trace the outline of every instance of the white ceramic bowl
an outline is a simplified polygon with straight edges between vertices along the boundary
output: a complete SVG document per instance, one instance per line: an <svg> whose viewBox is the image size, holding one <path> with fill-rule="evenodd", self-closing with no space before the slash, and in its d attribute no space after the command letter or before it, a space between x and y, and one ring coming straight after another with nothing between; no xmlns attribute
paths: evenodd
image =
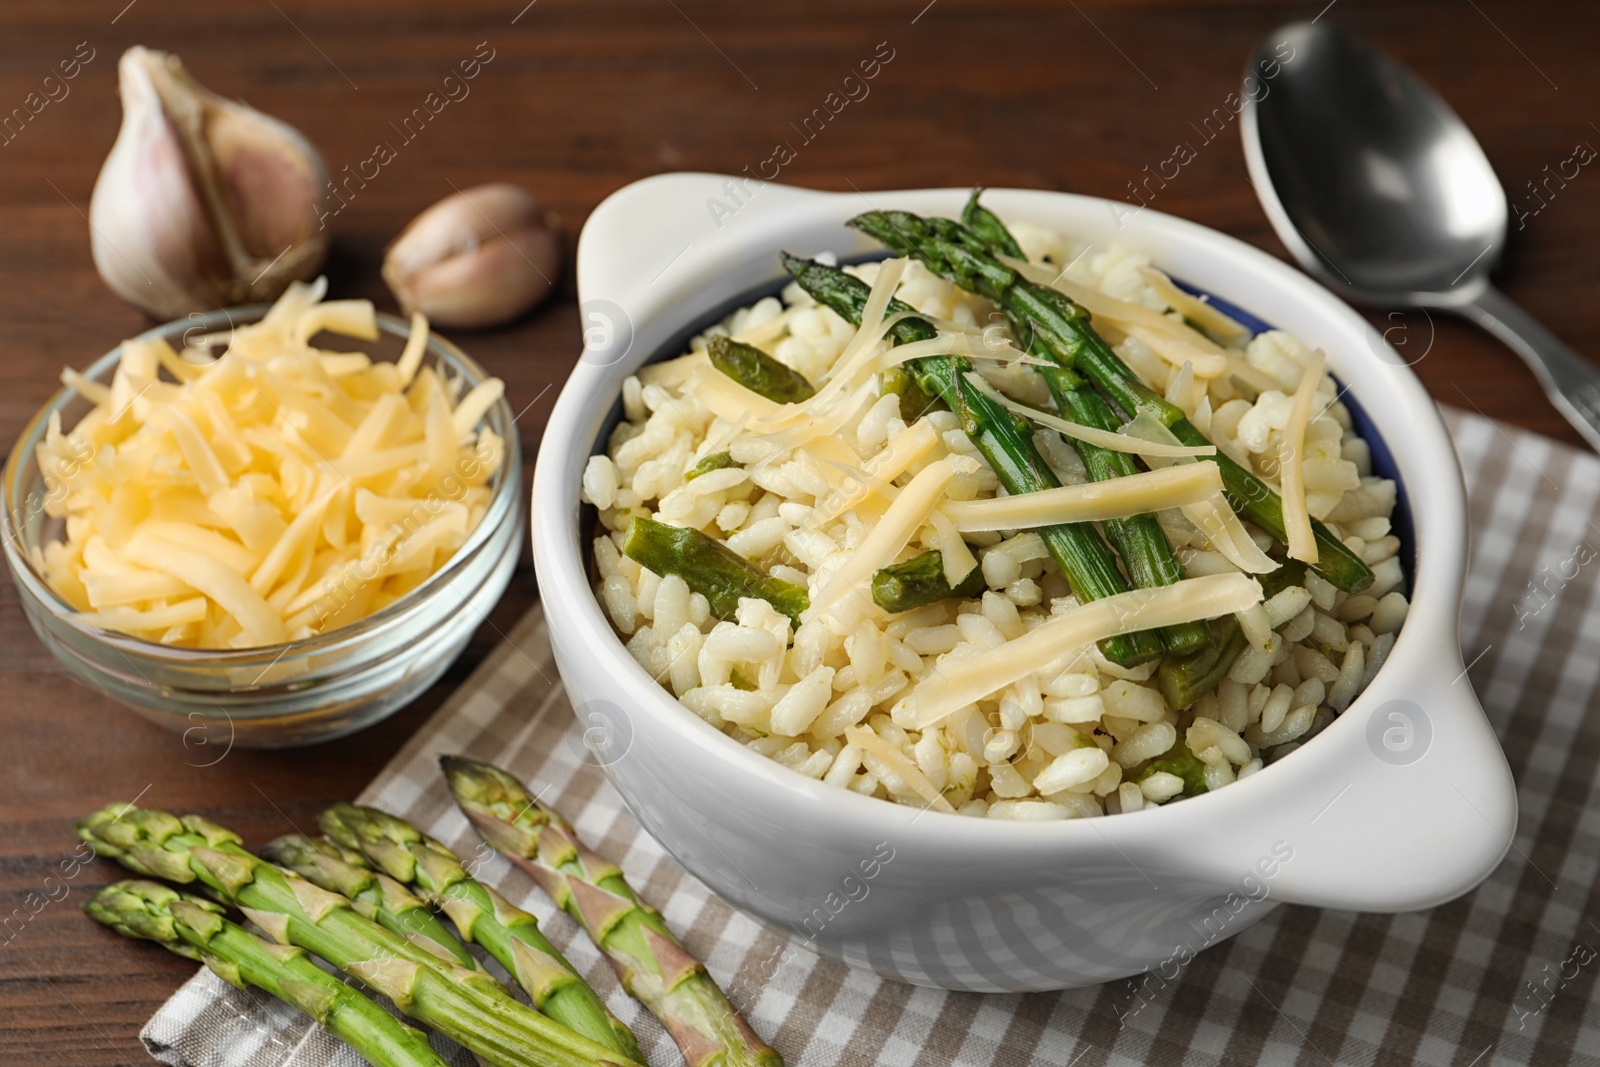
<svg viewBox="0 0 1600 1067"><path fill-rule="evenodd" d="M578 280L588 347L559 398L543 441L532 495L536 569L560 672L579 716L608 745L596 757L640 821L685 867L734 904L823 952L907 982L964 990L1044 990L1103 982L1176 962L1254 923L1278 901L1383 913L1428 908L1461 895L1485 878L1507 850L1517 817L1509 768L1463 671L1457 625L1467 540L1464 492L1454 453L1435 407L1409 369L1365 320L1305 276L1237 240L1174 217L1087 197L1037 191L989 190L985 201L1004 217L1031 220L1103 246L1119 240L1148 252L1159 266L1327 350L1329 364L1394 453L1415 528L1411 611L1385 666L1351 707L1310 743L1245 781L1153 811L1088 820L1022 824L927 813L826 786L749 751L685 709L631 660L591 592L586 564L593 528L578 502L581 470L618 416L621 381L676 340L780 272L777 252L865 254L872 246L842 223L870 206L954 216L966 189L831 194L701 174L667 174L630 185L603 202L586 224L579 244Z"/></svg>

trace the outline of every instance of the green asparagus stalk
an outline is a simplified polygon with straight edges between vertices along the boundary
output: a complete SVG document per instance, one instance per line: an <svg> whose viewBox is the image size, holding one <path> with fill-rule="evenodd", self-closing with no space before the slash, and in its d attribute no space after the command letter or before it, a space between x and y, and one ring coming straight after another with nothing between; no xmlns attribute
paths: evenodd
<svg viewBox="0 0 1600 1067"><path fill-rule="evenodd" d="M1184 784L1182 795L1189 797L1208 791L1205 775L1206 764L1193 754L1183 739L1179 739L1168 753L1152 761L1141 771L1129 780L1135 783L1140 783L1157 773L1170 773L1181 779Z"/></svg>
<svg viewBox="0 0 1600 1067"><path fill-rule="evenodd" d="M306 879L316 886L349 899L358 912L400 936L428 941L438 955L469 969L480 969L477 961L420 899L389 875L369 869L359 856L350 854L332 842L289 833L269 843L260 850L261 857Z"/></svg>
<svg viewBox="0 0 1600 1067"><path fill-rule="evenodd" d="M684 478L686 482L715 470L736 466L730 452L722 451L705 456L685 472Z"/></svg>
<svg viewBox="0 0 1600 1067"><path fill-rule="evenodd" d="M1182 710L1218 685L1247 646L1248 642L1236 618L1229 614L1211 622L1213 640L1209 646L1187 656L1169 657L1162 662L1156 674L1157 686L1171 708ZM1263 597L1269 599L1285 588L1304 583L1305 565L1289 559L1273 571L1257 576L1263 590Z"/></svg>
<svg viewBox="0 0 1600 1067"><path fill-rule="evenodd" d="M1174 583L1188 576L1154 514L1146 514L1102 522L1106 536L1121 557L1134 588L1153 588ZM1043 368L1040 372L1047 382L1060 415L1071 422L1115 432L1121 424L1103 397L1078 374L1064 369ZM980 190L975 190L963 210L962 224L992 252L1026 260L1025 253L1001 220L979 203ZM1132 456L1074 439L1070 440L1092 481L1104 481L1140 473ZM1166 627L1159 631L1168 653L1185 654L1210 644L1210 629L1202 620ZM1036 343L1032 354L1049 359L1049 353Z"/></svg>
<svg viewBox="0 0 1600 1067"><path fill-rule="evenodd" d="M453 852L406 821L372 808L340 803L319 815L320 828L342 847L355 851L384 872L386 877L413 886L449 916L463 936L492 954L528 993L539 1010L578 1033L643 1063L643 1056L630 1029L607 1010L603 1002L540 930L536 919L469 875Z"/></svg>
<svg viewBox="0 0 1600 1067"><path fill-rule="evenodd" d="M909 213L872 211L854 218L849 224L876 238L898 254L913 256L954 284L992 300L1013 322L1026 326L1030 348L1035 335L1055 361L1089 379L1130 416L1147 413L1161 422L1184 444L1198 447L1213 444L1189 422L1183 411L1144 384L1093 328L1087 311L1056 290L1029 282L993 257L979 239L951 220L925 219ZM1215 458L1232 508L1279 541L1287 542L1280 497L1265 482L1219 449ZM1336 587L1352 593L1369 587L1374 577L1369 567L1323 524L1313 518L1312 527L1320 557L1313 569Z"/></svg>
<svg viewBox="0 0 1600 1067"><path fill-rule="evenodd" d="M938 550L930 550L903 562L882 568L874 574L871 585L873 601L886 611L897 613L908 611L950 597L975 597L984 591L985 585L981 568L976 566L954 589L949 585L943 567L942 553Z"/></svg>
<svg viewBox="0 0 1600 1067"><path fill-rule="evenodd" d="M882 373L882 385L884 394L893 394L900 397L901 420L909 424L933 410L949 410L938 397L931 397L921 389L912 375L902 367L896 366L885 369Z"/></svg>
<svg viewBox="0 0 1600 1067"><path fill-rule="evenodd" d="M655 910L640 902L618 868L585 849L568 823L542 805L512 776L498 768L457 757L444 757L441 761L454 798L485 840L533 878L557 904L583 926L616 970L623 986L658 1018L680 1048L688 1067L782 1067L782 1058L762 1040L732 1006L701 963L688 954Z"/></svg>
<svg viewBox="0 0 1600 1067"><path fill-rule="evenodd" d="M706 596L712 614L723 619L735 618L740 598L759 598L765 600L797 626L810 601L806 589L772 576L711 537L690 528L676 527L640 516L633 517L625 533L622 550L629 558L660 575L675 574L693 590Z"/></svg>
<svg viewBox="0 0 1600 1067"><path fill-rule="evenodd" d="M960 357L943 356L914 359L905 365L923 391L942 400L961 420L964 430L994 470L1002 486L1013 495L1059 487L1060 481L1033 444L1031 427L965 379L972 365ZM1037 531L1077 598L1084 603L1130 589L1112 552L1091 523L1070 523L1041 527ZM783 263L803 289L847 320L858 324L871 289L863 281L834 267L785 254ZM1126 666L1158 657L1163 649L1157 635L1146 631L1109 638L1100 645L1106 656ZM888 314L909 314L891 327L890 335L898 345L935 338L938 329L901 301L890 300Z"/></svg>
<svg viewBox="0 0 1600 1067"><path fill-rule="evenodd" d="M713 335L708 343L708 355L713 366L748 389L778 403L797 403L810 398L816 393L805 377L755 346L735 341L725 335Z"/></svg>
<svg viewBox="0 0 1600 1067"><path fill-rule="evenodd" d="M78 836L101 854L140 874L183 884L199 884L224 903L235 905L277 942L298 946L326 960L393 1001L400 1010L502 1067L630 1067L633 1061L575 1033L515 1000L488 974L459 967L434 955L430 947L397 935L358 913L349 901L244 851L237 834L194 814L180 819L164 811L112 805L87 817L77 825Z"/></svg>
<svg viewBox="0 0 1600 1067"><path fill-rule="evenodd" d="M157 942L178 955L199 961L234 986L258 988L302 1011L376 1067L446 1067L446 1062L431 1048L422 1032L401 1023L382 1007L317 966L302 949L269 943L225 918L223 907L150 881L130 880L107 886L83 906L89 917L127 937Z"/></svg>

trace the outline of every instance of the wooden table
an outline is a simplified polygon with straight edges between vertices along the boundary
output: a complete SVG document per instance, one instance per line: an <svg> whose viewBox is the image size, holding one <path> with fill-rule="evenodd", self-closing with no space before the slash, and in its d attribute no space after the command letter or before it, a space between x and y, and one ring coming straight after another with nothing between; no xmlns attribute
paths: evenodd
<svg viewBox="0 0 1600 1067"><path fill-rule="evenodd" d="M51 392L60 366L81 366L147 322L107 292L91 268L86 213L95 175L118 129L115 58L135 42L179 52L201 82L285 118L318 144L335 172L362 162L480 41L494 54L464 99L451 103L331 221L336 244L328 267L333 293L391 303L377 276L383 247L410 216L456 187L499 178L523 182L543 196L573 237L596 202L631 180L676 168L731 172L761 164L863 59L891 54L864 98L849 104L783 168L782 181L833 189L980 184L1054 188L1118 198L1185 141L1197 152L1150 205L1210 225L1283 256L1246 179L1237 133L1230 125L1207 142L1202 120L1234 90L1246 55L1277 24L1316 15L1323 0L1302 4L981 3L975 0L761 4L699 0L394 0L319 4L303 0L91 0L73 4L9 0L0 11L0 116L19 106L61 59L94 54L58 98L0 146L0 353L0 441L10 442ZM203 811L260 842L358 790L536 596L526 565L499 609L449 676L412 707L356 737L292 753L235 751L206 768L215 756L71 682L30 632L9 582L0 587L0 720L7 731L0 780L0 923L0 1053L0 1062L43 1064L147 1063L135 1033L193 966L109 935L77 913L84 898L121 873L107 863L86 866L63 889L47 879L73 850L72 820L107 801L137 797L162 808ZM1412 63L1471 124L1513 196L1534 207L1525 185L1570 156L1576 143L1600 144L1599 12L1589 3L1342 3L1324 13ZM1503 276L1507 291L1580 351L1600 351L1600 173L1583 173L1556 192L1516 235ZM1494 341L1455 320L1417 315L1380 322L1422 358L1416 368L1435 397L1577 443L1521 365ZM508 387L530 462L554 396L580 346L571 280L548 306L504 331L460 338Z"/></svg>

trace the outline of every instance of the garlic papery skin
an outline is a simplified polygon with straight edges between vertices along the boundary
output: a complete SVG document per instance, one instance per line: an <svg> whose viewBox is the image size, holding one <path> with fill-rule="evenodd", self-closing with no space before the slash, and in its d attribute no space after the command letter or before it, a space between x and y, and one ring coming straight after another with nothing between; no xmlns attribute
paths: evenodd
<svg viewBox="0 0 1600 1067"><path fill-rule="evenodd" d="M118 71L124 122L96 182L90 205L91 245L96 268L111 290L151 315L164 320L223 306L274 299L293 281L313 277L327 255L328 233L320 227L318 208L329 179L323 158L297 130L267 115L214 94L194 81L175 55L135 46L121 56Z"/></svg>
<svg viewBox="0 0 1600 1067"><path fill-rule="evenodd" d="M415 218L386 251L383 277L405 313L422 312L433 324L462 328L480 328L503 324L523 314L541 302L552 289L560 268L561 251L553 220L544 213L530 191L511 183L491 183L460 191L436 203Z"/></svg>

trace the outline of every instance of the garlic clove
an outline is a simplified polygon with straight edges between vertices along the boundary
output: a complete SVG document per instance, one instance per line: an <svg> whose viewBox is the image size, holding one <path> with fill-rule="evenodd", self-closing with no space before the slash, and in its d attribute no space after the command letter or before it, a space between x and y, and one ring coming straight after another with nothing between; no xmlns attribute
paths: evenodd
<svg viewBox="0 0 1600 1067"><path fill-rule="evenodd" d="M99 273L113 291L156 317L169 318L234 303L273 299L292 281L312 277L325 258L329 236L319 228L317 205L327 181L325 165L316 150L291 126L206 90L189 76L176 56L135 46L119 60L119 89L123 106L123 125L95 185L90 211L92 253Z"/></svg>
<svg viewBox="0 0 1600 1067"><path fill-rule="evenodd" d="M382 275L405 313L421 312L434 324L450 327L479 328L501 324L522 315L546 298L560 269L561 251L554 224L527 189L508 183L492 183L463 190L436 203L415 218L386 251Z"/></svg>

